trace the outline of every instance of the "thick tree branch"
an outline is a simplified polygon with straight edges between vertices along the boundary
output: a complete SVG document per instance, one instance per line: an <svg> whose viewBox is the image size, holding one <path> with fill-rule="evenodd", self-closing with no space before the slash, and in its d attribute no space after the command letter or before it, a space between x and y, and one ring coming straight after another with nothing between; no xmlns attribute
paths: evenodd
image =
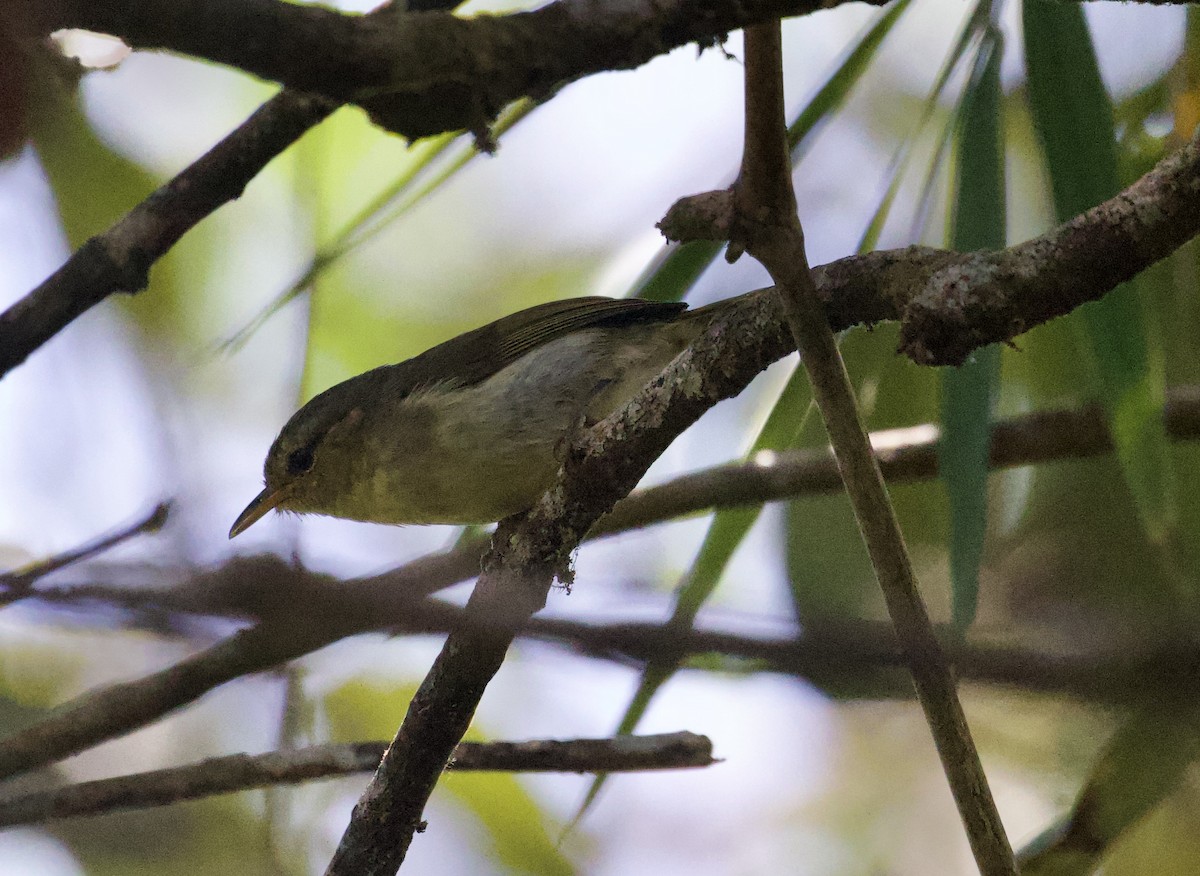
<svg viewBox="0 0 1200 876"><path fill-rule="evenodd" d="M1194 138L1186 147L1169 156L1127 190L1044 235L1002 251L974 253L950 263L924 280L923 288L903 306L901 350L919 364L961 364L973 350L992 342L1008 341L1032 327L1062 315L1112 289L1170 253L1195 236L1200 227L1200 139Z"/></svg>
<svg viewBox="0 0 1200 876"><path fill-rule="evenodd" d="M211 758L198 763L82 783L0 799L0 827L159 806L227 793L375 771L388 744L381 741L350 744L327 744L255 755L241 754ZM519 742L461 742L446 768L456 771L557 772L643 771L702 767L714 764L711 740L690 732L604 739L538 740Z"/></svg>
<svg viewBox="0 0 1200 876"><path fill-rule="evenodd" d="M518 97L542 98L564 83L601 71L631 69L685 44L717 45L729 32L768 18L812 13L830 5L813 0L657 0L653 2L600 3L593 0L560 0L532 12L459 18L441 12L360 16L279 0L29 0L31 19L47 31L73 26L116 35L137 49L166 49L231 65L297 90L319 94L336 102L359 102L379 125L411 138L455 130L484 131L502 108Z"/></svg>

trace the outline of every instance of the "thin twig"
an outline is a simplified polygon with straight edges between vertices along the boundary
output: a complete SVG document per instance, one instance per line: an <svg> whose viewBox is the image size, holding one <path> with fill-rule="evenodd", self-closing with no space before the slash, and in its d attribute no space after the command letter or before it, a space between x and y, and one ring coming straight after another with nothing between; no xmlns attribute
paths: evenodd
<svg viewBox="0 0 1200 876"><path fill-rule="evenodd" d="M170 503L160 503L148 514L134 523L124 527L113 533L51 557L36 561L12 572L0 573L0 606L24 598L32 593L32 588L37 580L53 572L98 555L125 541L142 534L156 532L164 525L170 510Z"/></svg>
<svg viewBox="0 0 1200 876"><path fill-rule="evenodd" d="M255 755L240 754L207 759L194 764L104 779L0 799L0 827L159 806L221 794L375 771L388 744L383 741L348 744L327 744ZM458 745L446 768L456 771L555 772L641 771L705 767L715 763L709 738L686 732L607 739L537 740L518 742L465 742Z"/></svg>
<svg viewBox="0 0 1200 876"><path fill-rule="evenodd" d="M1008 876L1016 873L1015 861L957 695L955 678L937 640L919 591L908 552L858 411L855 395L806 260L803 234L793 200L780 192L792 190L784 133L780 32L778 22L746 30L746 148L741 176L734 187L732 234L770 273L811 382L863 537L928 721L979 868L983 876Z"/></svg>

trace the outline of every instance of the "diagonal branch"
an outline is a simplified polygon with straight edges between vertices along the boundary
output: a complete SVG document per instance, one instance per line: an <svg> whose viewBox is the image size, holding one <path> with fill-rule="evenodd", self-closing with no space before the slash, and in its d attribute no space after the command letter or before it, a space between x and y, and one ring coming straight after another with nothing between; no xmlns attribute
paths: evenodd
<svg viewBox="0 0 1200 876"><path fill-rule="evenodd" d="M284 91L272 98L202 157L148 197L105 232L90 239L50 277L0 315L0 378L26 359L36 349L93 306L116 292L135 293L147 286L149 268L189 230L217 208L239 197L248 183L275 157L333 111L337 105L322 98Z"/></svg>

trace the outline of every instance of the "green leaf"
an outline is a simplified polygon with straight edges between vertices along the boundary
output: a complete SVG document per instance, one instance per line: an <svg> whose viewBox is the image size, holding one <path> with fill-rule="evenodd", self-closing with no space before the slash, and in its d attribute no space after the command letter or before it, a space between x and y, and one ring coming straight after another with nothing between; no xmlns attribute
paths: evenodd
<svg viewBox="0 0 1200 876"><path fill-rule="evenodd" d="M1081 8L1035 0L1025 0L1023 22L1028 72L1028 90L1032 117L1044 149L1053 192L1056 215L1063 222L1117 193L1121 184L1111 101L1104 87ZM1175 517L1175 479L1162 415L1165 387L1160 343L1144 313L1136 279L1081 309L1071 317L1080 332L1106 409L1118 459L1148 536L1156 543L1168 542Z"/></svg>
<svg viewBox="0 0 1200 876"><path fill-rule="evenodd" d="M910 0L900 0L883 12L879 17L858 40L850 51L789 127L787 136L793 164L798 163L809 141L809 136L823 122L832 116L843 104L847 96L868 69L883 41L909 6Z"/></svg>
<svg viewBox="0 0 1200 876"><path fill-rule="evenodd" d="M480 153L468 134L446 133L413 143L399 163L401 167L399 174L332 235L329 241L319 247L297 280L276 295L246 324L223 343L222 349L237 350L265 323L290 302L310 289L324 273L338 265L346 256L390 227L447 182ZM493 128L493 136L500 137L529 115L539 104L524 98L515 102L502 113ZM439 159L443 159L457 141L459 148L434 174L433 169ZM423 185L416 187L428 172L433 176Z"/></svg>
<svg viewBox="0 0 1200 876"><path fill-rule="evenodd" d="M1022 876L1084 876L1094 871L1115 843L1177 788L1191 764L1200 756L1200 706L1190 703L1160 704L1144 709L1126 721L1098 759L1068 818L1033 841L1019 856Z"/></svg>
<svg viewBox="0 0 1200 876"><path fill-rule="evenodd" d="M942 437L939 447L939 468L947 490L950 514L950 557L953 625L964 632L974 620L978 600L979 574L987 528L987 497L990 426L999 374L1000 348L992 346L979 351L960 368L942 369ZM962 251L1002 248L1005 244L1006 205L1000 71L1003 44L999 29L990 29L981 43L974 70L965 90L959 113L957 185L950 247Z"/></svg>
<svg viewBox="0 0 1200 876"><path fill-rule="evenodd" d="M570 876L576 871L547 829L547 815L514 775L499 773L450 773L445 775L439 785L444 792L453 796L462 807L473 813L488 832L491 847L484 852L488 860L498 861L511 872L544 876Z"/></svg>
<svg viewBox="0 0 1200 876"><path fill-rule="evenodd" d="M761 513L761 507L726 509L715 514L693 567L677 593L676 603L669 625L680 630L690 629L699 610L714 591L732 556ZM806 375L797 367L776 402L754 445L750 455L763 451L783 449L791 444L813 408ZM643 716L653 697L677 669L675 662L659 662L649 663L644 670L638 688L617 729L619 736L632 733ZM597 773L572 823L577 823L593 802L607 778L607 773Z"/></svg>
<svg viewBox="0 0 1200 876"><path fill-rule="evenodd" d="M988 26L991 3L978 0L966 21L923 103L920 116L911 136L898 147L890 164L888 185L860 240L858 252L866 252L876 249L910 162L916 153L915 149L920 133L927 127L939 107L941 97L958 65L967 54L973 41L979 39ZM922 204L927 204L932 182L938 171L950 128L944 127L939 135L923 189ZM922 222L917 218L914 222L914 237ZM918 217L925 212L923 205L916 210Z"/></svg>

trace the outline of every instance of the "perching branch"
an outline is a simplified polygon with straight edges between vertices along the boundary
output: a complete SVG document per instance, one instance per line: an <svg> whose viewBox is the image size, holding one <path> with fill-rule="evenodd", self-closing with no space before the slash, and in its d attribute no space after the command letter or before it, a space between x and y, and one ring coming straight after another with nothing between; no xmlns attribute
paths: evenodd
<svg viewBox="0 0 1200 876"><path fill-rule="evenodd" d="M746 139L741 172L731 191L701 195L707 220L725 204L729 218L715 223L728 232L732 257L744 249L763 264L775 282L778 297L812 385L813 394L826 425L847 492L937 748L980 872L986 876L1008 876L1017 872L1014 857L957 695L956 681L938 641L920 595L908 551L858 411L856 399L806 259L803 232L796 212L785 136L781 39L778 22L746 28ZM686 199L671 210L684 211L695 199Z"/></svg>
<svg viewBox="0 0 1200 876"><path fill-rule="evenodd" d="M255 755L240 754L207 759L194 764L87 782L0 799L0 827L12 826L158 806L220 794L370 772L378 765L388 743L380 741L349 744L327 744ZM705 767L715 763L709 738L686 732L605 739L539 740L520 742L461 742L447 768L456 771L559 772L640 771Z"/></svg>

